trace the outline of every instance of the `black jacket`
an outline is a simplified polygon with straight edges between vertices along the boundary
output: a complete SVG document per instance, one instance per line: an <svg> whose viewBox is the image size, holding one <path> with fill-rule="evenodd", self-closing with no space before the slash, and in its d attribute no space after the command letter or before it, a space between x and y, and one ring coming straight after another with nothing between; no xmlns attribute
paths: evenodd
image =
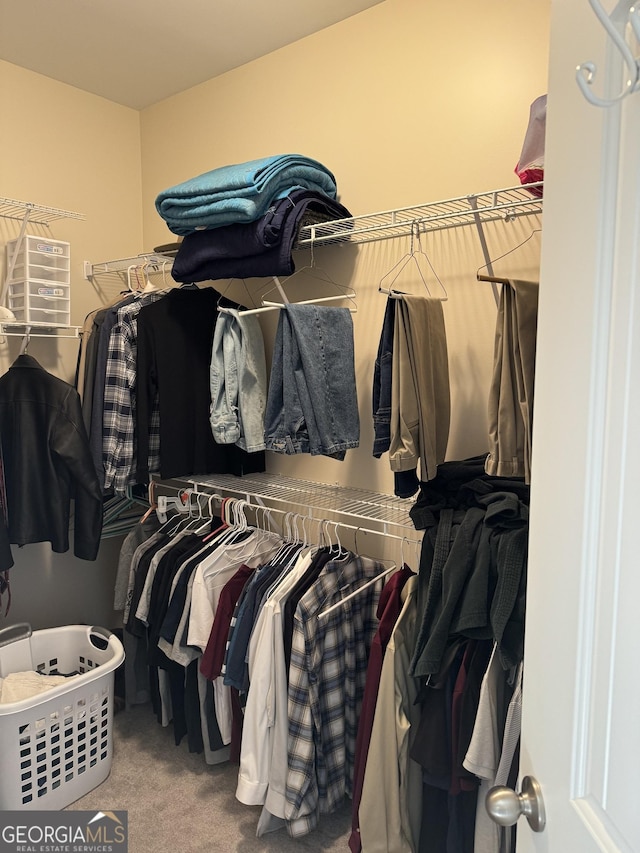
<svg viewBox="0 0 640 853"><path fill-rule="evenodd" d="M69 550L70 501L75 499L74 536L74 554L81 559L94 560L98 552L102 526L102 494L92 461L78 393L72 386L47 372L33 357L23 353L0 379L0 440L4 457L10 543L19 545L48 541L56 553Z"/></svg>

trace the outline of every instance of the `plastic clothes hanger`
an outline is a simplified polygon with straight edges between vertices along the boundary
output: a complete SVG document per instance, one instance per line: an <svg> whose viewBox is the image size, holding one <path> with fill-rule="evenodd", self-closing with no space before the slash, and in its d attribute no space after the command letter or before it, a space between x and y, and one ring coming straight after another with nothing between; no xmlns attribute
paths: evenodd
<svg viewBox="0 0 640 853"><path fill-rule="evenodd" d="M164 524L167 520L167 510L172 507L178 513L183 515L189 512L190 490L186 489L179 492L177 496L165 496L167 495L158 496L156 503L156 511L160 522Z"/></svg>
<svg viewBox="0 0 640 853"><path fill-rule="evenodd" d="M137 293L140 289L139 282L137 274L138 265L133 264L127 267L127 286L129 291L133 293ZM135 276L135 282L133 281Z"/></svg>
<svg viewBox="0 0 640 853"><path fill-rule="evenodd" d="M429 296L432 296L425 273L421 265L426 262L428 268L435 278L442 293L439 300L448 301L448 295L444 285L434 268L428 255L422 248L418 223L413 223L411 227L410 249L382 278L379 283L378 292L387 294L392 298L401 298L403 293L394 289L394 285L401 274L412 261L417 271L420 279Z"/></svg>
<svg viewBox="0 0 640 853"><path fill-rule="evenodd" d="M282 523L282 532L280 535L282 542L279 548L271 557L269 561L272 565L288 558L291 550L295 545L294 535L292 527L293 512L288 511L284 515Z"/></svg>
<svg viewBox="0 0 640 853"><path fill-rule="evenodd" d="M228 528L220 532L220 537L216 540L218 545L225 545L232 544L235 539L241 534L250 529L243 510L247 502L234 498L228 498L223 502L222 513L222 517Z"/></svg>
<svg viewBox="0 0 640 853"><path fill-rule="evenodd" d="M345 603L358 595L363 591L381 580L397 570L397 564L393 561L392 564L373 578L363 584L353 591L318 614L318 618L323 618L330 614L333 610L337 609ZM409 540L403 536L400 543L400 566L406 566L404 551L405 542L409 545ZM360 553L357 547L357 534L360 528L356 528L354 537L356 554ZM384 561L379 560L377 561L384 565Z"/></svg>
<svg viewBox="0 0 640 853"><path fill-rule="evenodd" d="M203 538L204 543L215 539L216 545L229 530L229 524L227 516L227 505L233 499L227 498L221 498L220 513L221 525Z"/></svg>
<svg viewBox="0 0 640 853"><path fill-rule="evenodd" d="M157 508L157 504L155 498L155 486L156 484L154 480L150 480L148 487L148 497L149 507L140 519L140 524L144 523Z"/></svg>
<svg viewBox="0 0 640 853"><path fill-rule="evenodd" d="M510 279L505 277L482 274L480 270L487 269L492 269L492 264L508 256L519 249L531 240L535 234L540 233L542 229L538 228L533 230L529 236L515 246L496 258L490 260L486 263L478 268L476 275L477 280L481 282L488 282L506 285L510 285Z"/></svg>
<svg viewBox="0 0 640 853"><path fill-rule="evenodd" d="M146 262L142 265L141 272L144 286L143 286L141 291L143 294L146 293L154 292L158 289L152 283L149 278L148 274L149 266L150 266L149 261L144 261Z"/></svg>

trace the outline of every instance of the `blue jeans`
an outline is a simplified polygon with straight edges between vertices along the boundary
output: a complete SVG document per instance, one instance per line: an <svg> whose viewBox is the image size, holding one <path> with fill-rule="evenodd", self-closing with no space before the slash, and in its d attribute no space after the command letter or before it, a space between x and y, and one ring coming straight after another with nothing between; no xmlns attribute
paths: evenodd
<svg viewBox="0 0 640 853"><path fill-rule="evenodd" d="M215 327L210 368L210 380L211 396L210 419L213 437L218 444L235 444L247 452L255 452L264 449L264 417L267 389L266 366L263 335L256 316L244 317L241 312L228 308L229 313L223 312L218 314Z"/></svg>
<svg viewBox="0 0 640 853"><path fill-rule="evenodd" d="M266 448L279 453L323 455L343 461L347 449L359 446L359 418L355 377L353 326L348 308L287 304L280 312L275 342L265 417L265 432Z"/></svg>

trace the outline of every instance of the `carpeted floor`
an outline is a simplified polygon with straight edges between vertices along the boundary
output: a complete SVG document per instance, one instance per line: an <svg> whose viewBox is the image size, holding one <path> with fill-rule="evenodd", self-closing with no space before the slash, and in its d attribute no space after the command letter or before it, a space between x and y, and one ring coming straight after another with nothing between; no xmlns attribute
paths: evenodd
<svg viewBox="0 0 640 853"><path fill-rule="evenodd" d="M264 851L291 853L306 851L347 851L351 820L349 800L336 813L322 818L320 825L313 833L298 839L291 839L284 828L257 839L255 833L261 808L245 806L234 797L238 768L231 764L207 766L202 755L189 753L185 739L180 746L175 747L172 728L163 728L156 720L149 705L142 705L117 713L114 718L114 756L110 775L106 781L69 807L73 810L124 810L128 811L129 853L158 853L165 850L174 853L258 853Z"/></svg>

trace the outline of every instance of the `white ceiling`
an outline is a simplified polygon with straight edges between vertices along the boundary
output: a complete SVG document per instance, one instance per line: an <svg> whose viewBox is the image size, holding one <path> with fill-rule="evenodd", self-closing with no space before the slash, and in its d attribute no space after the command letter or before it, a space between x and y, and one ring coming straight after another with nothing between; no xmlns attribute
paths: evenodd
<svg viewBox="0 0 640 853"><path fill-rule="evenodd" d="M0 58L12 63L136 109L140 109L266 54L373 6L383 0L0 0Z"/></svg>

